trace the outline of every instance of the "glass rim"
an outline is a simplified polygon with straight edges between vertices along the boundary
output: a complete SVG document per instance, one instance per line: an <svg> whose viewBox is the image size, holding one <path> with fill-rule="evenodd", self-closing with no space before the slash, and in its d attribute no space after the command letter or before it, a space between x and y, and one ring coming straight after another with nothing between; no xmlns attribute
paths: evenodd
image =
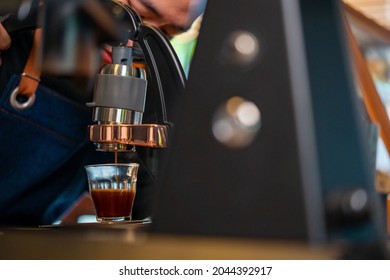
<svg viewBox="0 0 390 280"><path fill-rule="evenodd" d="M101 167L108 166L114 166L112 167L118 166L135 167L139 167L139 164L137 163L107 163L103 164L95 164L83 166L86 168L91 167L98 167L103 166Z"/></svg>

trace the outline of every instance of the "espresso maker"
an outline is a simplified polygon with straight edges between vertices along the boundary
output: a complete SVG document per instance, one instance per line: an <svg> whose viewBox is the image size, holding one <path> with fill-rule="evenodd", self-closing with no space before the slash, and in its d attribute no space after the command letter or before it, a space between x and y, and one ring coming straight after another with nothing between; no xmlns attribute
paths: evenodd
<svg viewBox="0 0 390 280"><path fill-rule="evenodd" d="M112 42L112 64L105 64L96 78L93 101L87 105L93 107L93 120L95 124L89 126L89 132L90 140L95 143L97 151L114 152L122 152L133 151L136 146L148 148L167 148L169 140L169 135L173 124L168 120L168 116L172 116L174 107L173 101L177 100L184 89L185 77L184 73L173 49L165 36L154 27L144 24L138 14L128 6L117 1L113 1L106 4L113 14L125 24L128 30L128 37L125 42ZM127 40L131 41L131 47L127 45Z"/></svg>
<svg viewBox="0 0 390 280"><path fill-rule="evenodd" d="M103 159L107 160L127 162L136 162L140 164L138 183L140 191L137 195L136 208L142 208L141 213L137 218L149 217L155 191L154 186L160 175L165 148L169 145L177 104L184 90L186 77L174 50L166 37L160 30L144 23L139 15L131 7L115 0L46 0L43 5L37 0L30 0L30 11L24 20L24 25L34 25L43 26L41 50L42 72L57 77L68 78L85 88L84 92L91 92L94 87L93 97L85 98L85 103L92 108L92 125L85 124L90 141L94 143L97 151L114 154ZM103 66L100 65L102 46L109 46L112 50L112 62ZM22 26L19 21L14 29ZM9 29L12 21L8 20Z"/></svg>
<svg viewBox="0 0 390 280"><path fill-rule="evenodd" d="M35 36L35 27L42 27L37 46L37 56L43 80L46 85L55 84L61 77L61 95L72 101L77 101L76 105L89 103L90 110L83 106L77 106L78 110L74 121L58 111L58 121L78 132L75 142L88 148L88 153L83 160L79 162L80 166L118 161L127 163L134 162L139 163L137 199L134 206L133 219L142 219L152 215L156 190L155 185L160 178L163 156L167 151L173 125L173 117L176 104L183 92L186 79L180 63L166 36L157 29L144 23L139 15L130 7L115 0L17 0L0 2L0 21L8 32L27 31L31 37ZM112 62L101 67L102 45L112 47ZM42 94L31 108L35 110L42 100ZM88 143L88 137L95 145ZM94 147L100 152L95 153ZM27 103L22 99L20 103Z"/></svg>
<svg viewBox="0 0 390 280"><path fill-rule="evenodd" d="M144 23L139 15L130 7L115 0L46 0L43 5L37 0L31 0L31 10L27 19L34 24L43 26L41 58L42 62L42 72L52 75L84 80L95 83L92 101L86 105L92 108L92 124L88 128L89 139L95 144L97 151L114 153L117 160L117 152L121 152L120 159L127 162L138 162L140 166L138 184L154 185L159 175L164 148L168 146L173 124L174 111L177 107L177 103L184 90L186 77L174 50L166 37L160 30ZM103 66L99 65L102 45L109 45L112 49L112 63ZM141 187L139 191L152 192L148 196L153 196L153 189Z"/></svg>

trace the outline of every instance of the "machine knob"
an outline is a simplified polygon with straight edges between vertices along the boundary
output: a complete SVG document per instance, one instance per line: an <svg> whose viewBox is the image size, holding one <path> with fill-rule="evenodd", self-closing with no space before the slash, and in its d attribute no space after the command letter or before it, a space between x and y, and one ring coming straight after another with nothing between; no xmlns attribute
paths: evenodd
<svg viewBox="0 0 390 280"><path fill-rule="evenodd" d="M238 30L231 33L228 38L224 45L223 52L224 56L224 60L234 65L239 66L246 66L250 65L257 60L260 55L260 43L257 37L252 33L248 31Z"/></svg>
<svg viewBox="0 0 390 280"><path fill-rule="evenodd" d="M328 227L338 227L342 225L344 226L348 224L358 223L364 221L369 218L370 212L370 199L367 191L362 188L355 188L341 191L337 191L331 192L325 196L325 201L326 219Z"/></svg>

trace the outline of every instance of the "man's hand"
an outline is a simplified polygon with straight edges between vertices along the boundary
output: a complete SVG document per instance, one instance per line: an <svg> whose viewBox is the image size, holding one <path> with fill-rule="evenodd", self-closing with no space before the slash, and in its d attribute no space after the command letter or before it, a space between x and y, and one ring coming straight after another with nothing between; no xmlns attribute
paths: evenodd
<svg viewBox="0 0 390 280"><path fill-rule="evenodd" d="M5 29L4 28L2 24L0 22L0 51L5 50L9 48L11 44L11 39L9 35Z"/></svg>

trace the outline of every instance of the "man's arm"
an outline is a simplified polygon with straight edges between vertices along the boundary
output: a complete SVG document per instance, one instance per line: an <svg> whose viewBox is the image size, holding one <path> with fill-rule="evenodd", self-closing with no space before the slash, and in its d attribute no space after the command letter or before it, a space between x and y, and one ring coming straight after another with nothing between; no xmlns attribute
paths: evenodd
<svg viewBox="0 0 390 280"><path fill-rule="evenodd" d="M4 28L2 24L0 24L0 50L5 50L9 48L11 44L11 39L9 35L5 29Z"/></svg>

